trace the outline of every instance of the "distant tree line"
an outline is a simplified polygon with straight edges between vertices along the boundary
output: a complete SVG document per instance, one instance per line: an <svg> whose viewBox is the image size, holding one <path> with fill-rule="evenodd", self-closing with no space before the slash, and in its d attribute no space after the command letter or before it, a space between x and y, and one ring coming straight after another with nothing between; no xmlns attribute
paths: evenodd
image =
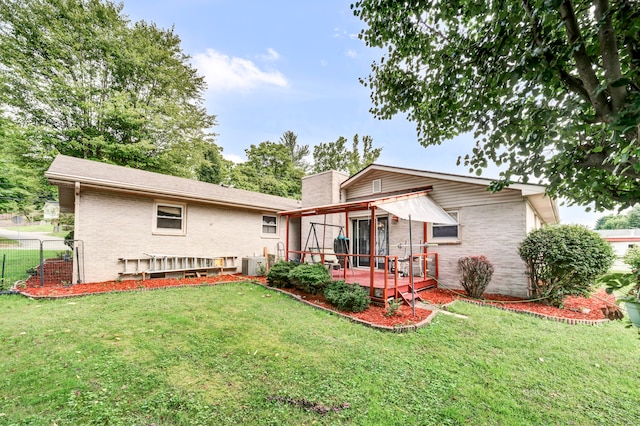
<svg viewBox="0 0 640 426"><path fill-rule="evenodd" d="M596 221L595 230L628 229L640 228L640 205L635 205L628 213L616 215L616 214L601 217Z"/></svg>

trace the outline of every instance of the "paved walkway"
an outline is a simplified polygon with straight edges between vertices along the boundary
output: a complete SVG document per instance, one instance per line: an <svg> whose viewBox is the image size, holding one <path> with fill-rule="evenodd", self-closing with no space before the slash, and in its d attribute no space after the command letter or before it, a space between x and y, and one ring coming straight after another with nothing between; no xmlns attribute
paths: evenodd
<svg viewBox="0 0 640 426"><path fill-rule="evenodd" d="M69 248L64 245L64 238L48 235L47 233L31 232L24 232L11 230L4 228L0 228L0 237L15 240L31 240L46 241L45 245L45 249L58 250L65 250ZM20 247L22 248L35 249L33 242L21 242Z"/></svg>

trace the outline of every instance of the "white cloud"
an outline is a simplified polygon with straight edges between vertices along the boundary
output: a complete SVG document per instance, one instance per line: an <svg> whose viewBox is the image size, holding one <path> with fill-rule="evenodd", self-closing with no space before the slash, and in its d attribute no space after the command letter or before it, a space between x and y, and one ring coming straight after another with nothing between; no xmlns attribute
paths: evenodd
<svg viewBox="0 0 640 426"><path fill-rule="evenodd" d="M357 53L353 50L348 50L346 53L347 56L351 58L355 58L357 55Z"/></svg>
<svg viewBox="0 0 640 426"><path fill-rule="evenodd" d="M223 152L223 158L225 158L227 160L231 161L236 164L243 163L247 160L246 159L240 156L233 154L224 154Z"/></svg>
<svg viewBox="0 0 640 426"><path fill-rule="evenodd" d="M262 55L258 56L264 61L275 61L279 59L280 57L279 53L274 50L275 49L269 48L268 48L267 53L266 55Z"/></svg>
<svg viewBox="0 0 640 426"><path fill-rule="evenodd" d="M205 53L197 54L193 56L193 60L194 64L199 71L204 76L208 86L208 90L216 92L223 91L236 91L247 92L262 86L271 86L286 87L288 83L285 77L279 71L271 70L262 70L253 62L246 59L225 55L213 49L207 49ZM272 61L279 59L279 55L274 49L269 49L265 57Z"/></svg>

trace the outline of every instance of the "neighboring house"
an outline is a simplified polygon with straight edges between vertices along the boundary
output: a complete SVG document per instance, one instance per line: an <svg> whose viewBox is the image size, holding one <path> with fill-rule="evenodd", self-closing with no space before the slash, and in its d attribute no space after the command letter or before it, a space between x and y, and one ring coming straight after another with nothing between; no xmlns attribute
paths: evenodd
<svg viewBox="0 0 640 426"><path fill-rule="evenodd" d="M625 264L622 259L628 250L629 249L635 246L640 246L640 229L617 229L615 230L596 230L595 232L599 233L602 238L609 242L613 249L617 259L614 265L614 269L630 269L630 266Z"/></svg>
<svg viewBox="0 0 640 426"><path fill-rule="evenodd" d="M285 228L277 212L300 207L300 201L103 163L59 155L55 159L45 174L51 184L59 186L60 211L75 213L74 238L82 243L84 254L74 256L74 261L84 263L75 267L73 271L83 271L84 282L98 282L120 278L141 278L141 272L152 268L157 271L168 269L208 269L212 272L240 272L241 262L244 257L263 256L265 247L270 254L276 254L278 243L283 241ZM150 262L152 258L160 262L152 267ZM213 259L213 264L203 264L207 258ZM161 263L176 261L181 265ZM300 239L294 232L290 238ZM167 275L159 272L150 276ZM139 266L135 259L143 259ZM127 270L123 259L128 259Z"/></svg>
<svg viewBox="0 0 640 426"><path fill-rule="evenodd" d="M531 184L514 184L496 194L486 190L492 179L463 176L372 164L352 177L336 172L327 172L302 178L302 208L284 213L288 218L302 218L302 249L310 245L330 247L341 230L350 241L350 254L370 254L373 246L376 256L386 255L406 257L409 235L408 222L384 210L386 202L423 189L427 197L454 219L455 224L413 223L412 232L414 244L424 242L438 245L427 247L428 252L437 252L439 281L443 286L459 288L460 273L457 261L460 257L484 255L496 266L493 278L487 292L506 294L523 297L528 295L528 280L524 263L518 255L518 247L529 231L560 221L556 202L545 195L545 186ZM371 261L382 264L382 257L360 257L353 258L354 266L369 267ZM371 232L371 206L375 206L374 213L376 218L375 233ZM417 246L413 252L423 249Z"/></svg>
<svg viewBox="0 0 640 426"><path fill-rule="evenodd" d="M43 219L47 221L53 221L59 219L59 212L60 208L58 202L47 201L43 207Z"/></svg>

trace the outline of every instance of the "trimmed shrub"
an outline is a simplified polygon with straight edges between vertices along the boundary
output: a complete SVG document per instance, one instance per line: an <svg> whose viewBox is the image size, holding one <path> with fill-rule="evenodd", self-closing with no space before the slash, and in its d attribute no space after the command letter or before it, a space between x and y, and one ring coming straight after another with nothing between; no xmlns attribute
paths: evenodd
<svg viewBox="0 0 640 426"><path fill-rule="evenodd" d="M272 266L269 271L267 275L267 285L278 288L282 288L291 287L291 284L289 280L288 276L291 270L295 268L298 264L294 262L280 261Z"/></svg>
<svg viewBox="0 0 640 426"><path fill-rule="evenodd" d="M370 305L370 298L366 290L356 283L354 284L349 284L342 280L330 282L324 290L324 295L329 303L344 311L361 312L367 309Z"/></svg>
<svg viewBox="0 0 640 426"><path fill-rule="evenodd" d="M579 225L550 225L531 232L521 243L519 249L520 257L525 261L530 279L531 299L540 299L544 302L553 306L561 307L565 297L570 295L579 296L588 296L593 289L596 278L607 272L613 263L615 256L610 245L597 233Z"/></svg>
<svg viewBox="0 0 640 426"><path fill-rule="evenodd" d="M458 260L462 275L460 280L461 284L469 296L477 299L481 298L487 287L492 277L494 271L494 267L486 257L484 255L480 256L463 257Z"/></svg>
<svg viewBox="0 0 640 426"><path fill-rule="evenodd" d="M331 280L331 276L325 267L320 264L301 264L289 272L288 277L291 284L296 288L307 293L315 295L321 293L325 287Z"/></svg>
<svg viewBox="0 0 640 426"><path fill-rule="evenodd" d="M640 271L640 246L636 245L628 249L623 258L624 262L631 267L632 271Z"/></svg>

